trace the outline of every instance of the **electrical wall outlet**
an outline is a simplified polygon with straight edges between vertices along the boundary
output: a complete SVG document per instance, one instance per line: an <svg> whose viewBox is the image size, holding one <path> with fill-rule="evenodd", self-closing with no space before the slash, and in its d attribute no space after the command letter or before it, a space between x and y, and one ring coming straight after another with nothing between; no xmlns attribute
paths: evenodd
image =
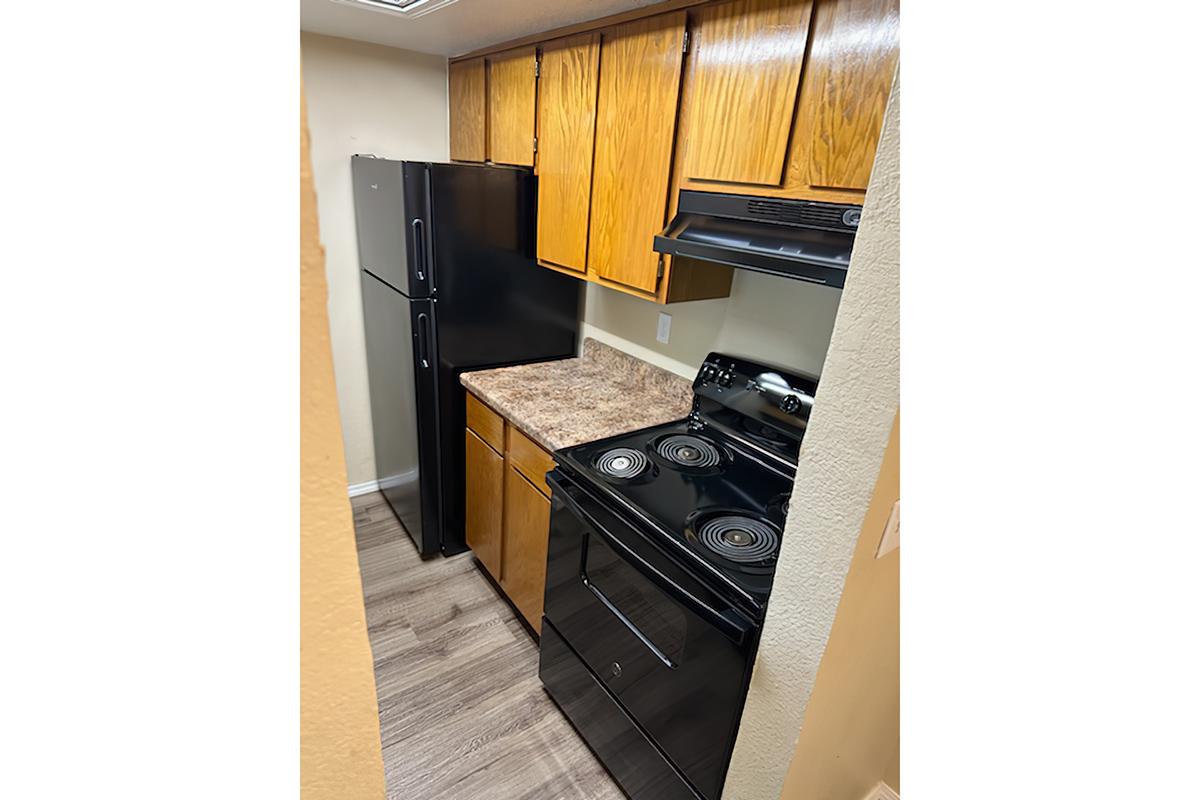
<svg viewBox="0 0 1200 800"><path fill-rule="evenodd" d="M656 336L657 341L665 344L669 342L671 319L671 315L659 312Z"/></svg>

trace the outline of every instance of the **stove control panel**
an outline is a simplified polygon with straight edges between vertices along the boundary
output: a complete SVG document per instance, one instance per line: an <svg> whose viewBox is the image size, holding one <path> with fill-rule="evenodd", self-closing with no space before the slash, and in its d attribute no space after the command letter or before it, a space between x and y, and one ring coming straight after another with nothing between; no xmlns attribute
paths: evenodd
<svg viewBox="0 0 1200 800"><path fill-rule="evenodd" d="M817 381L813 376L797 373L747 359L718 353L710 353L699 369L692 388L697 398L697 411L704 411L703 405L712 408L714 404L735 411L756 421L786 430L803 430L812 407Z"/></svg>
<svg viewBox="0 0 1200 800"><path fill-rule="evenodd" d="M698 375L697 382L706 384L711 383L717 386L725 388L729 388L733 386L735 379L735 373L730 369L725 368L720 364L706 361L702 366Z"/></svg>

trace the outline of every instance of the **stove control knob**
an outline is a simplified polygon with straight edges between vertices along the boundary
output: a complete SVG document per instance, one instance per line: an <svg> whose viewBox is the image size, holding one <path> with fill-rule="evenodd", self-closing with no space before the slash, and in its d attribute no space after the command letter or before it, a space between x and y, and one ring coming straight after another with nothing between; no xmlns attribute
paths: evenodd
<svg viewBox="0 0 1200 800"><path fill-rule="evenodd" d="M723 370L717 377L717 382L724 387L730 387L733 382L733 373L728 370Z"/></svg>
<svg viewBox="0 0 1200 800"><path fill-rule="evenodd" d="M710 363L705 363L702 367L699 376L701 381L707 382L712 380L716 375L718 370L716 366Z"/></svg>
<svg viewBox="0 0 1200 800"><path fill-rule="evenodd" d="M793 414L800 409L801 402L798 396L794 394L788 394L781 398L779 404L780 409L786 413Z"/></svg>

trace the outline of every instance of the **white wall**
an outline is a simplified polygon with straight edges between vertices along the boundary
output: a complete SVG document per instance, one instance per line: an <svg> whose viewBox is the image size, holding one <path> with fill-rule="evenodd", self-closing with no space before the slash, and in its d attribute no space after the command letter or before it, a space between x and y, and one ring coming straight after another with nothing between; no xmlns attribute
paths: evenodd
<svg viewBox="0 0 1200 800"><path fill-rule="evenodd" d="M741 270L736 270L730 298L689 302L661 306L594 284L588 284L583 333L691 379L710 350L739 355L817 375L821 372L841 294L837 289ZM655 340L659 312L672 315L669 343L664 345Z"/></svg>
<svg viewBox="0 0 1200 800"><path fill-rule="evenodd" d="M375 479L360 290L349 158L356 153L369 153L393 159L448 160L448 128L447 69L445 58L304 32L301 36L302 64L312 142L312 156L318 202L321 239L326 249L330 327L339 406L343 429L348 481L353 484Z"/></svg>
<svg viewBox="0 0 1200 800"><path fill-rule="evenodd" d="M778 800L790 764L853 553L873 491L899 400L899 145L900 83L898 75L893 87L842 300L811 418L802 447L769 607L723 797L727 800Z"/></svg>

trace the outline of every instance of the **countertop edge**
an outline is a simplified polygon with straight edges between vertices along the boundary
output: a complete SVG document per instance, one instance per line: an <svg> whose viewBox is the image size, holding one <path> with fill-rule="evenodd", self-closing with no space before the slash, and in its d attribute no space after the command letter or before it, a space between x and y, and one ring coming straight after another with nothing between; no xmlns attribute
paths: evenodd
<svg viewBox="0 0 1200 800"><path fill-rule="evenodd" d="M551 453L565 448L622 434L686 417L691 410L693 398L691 381L590 337L584 340L581 355L571 358L460 372L459 383L528 438ZM580 396L557 416L558 405L550 405L551 410L529 397L553 395L553 389L541 390L537 385L542 381L559 385L575 383ZM599 409L597 418L575 425L576 409L589 402ZM628 416L617 419L610 404L614 391L621 394L615 410L634 409ZM613 375L629 377L613 384Z"/></svg>
<svg viewBox="0 0 1200 800"><path fill-rule="evenodd" d="M530 429L521 419L519 410L515 409L509 404L498 402L496 398L472 380L472 373L461 373L460 382L464 387L498 414L504 418L506 422L515 426L524 435L538 444L552 454L566 445L549 442L540 434Z"/></svg>

